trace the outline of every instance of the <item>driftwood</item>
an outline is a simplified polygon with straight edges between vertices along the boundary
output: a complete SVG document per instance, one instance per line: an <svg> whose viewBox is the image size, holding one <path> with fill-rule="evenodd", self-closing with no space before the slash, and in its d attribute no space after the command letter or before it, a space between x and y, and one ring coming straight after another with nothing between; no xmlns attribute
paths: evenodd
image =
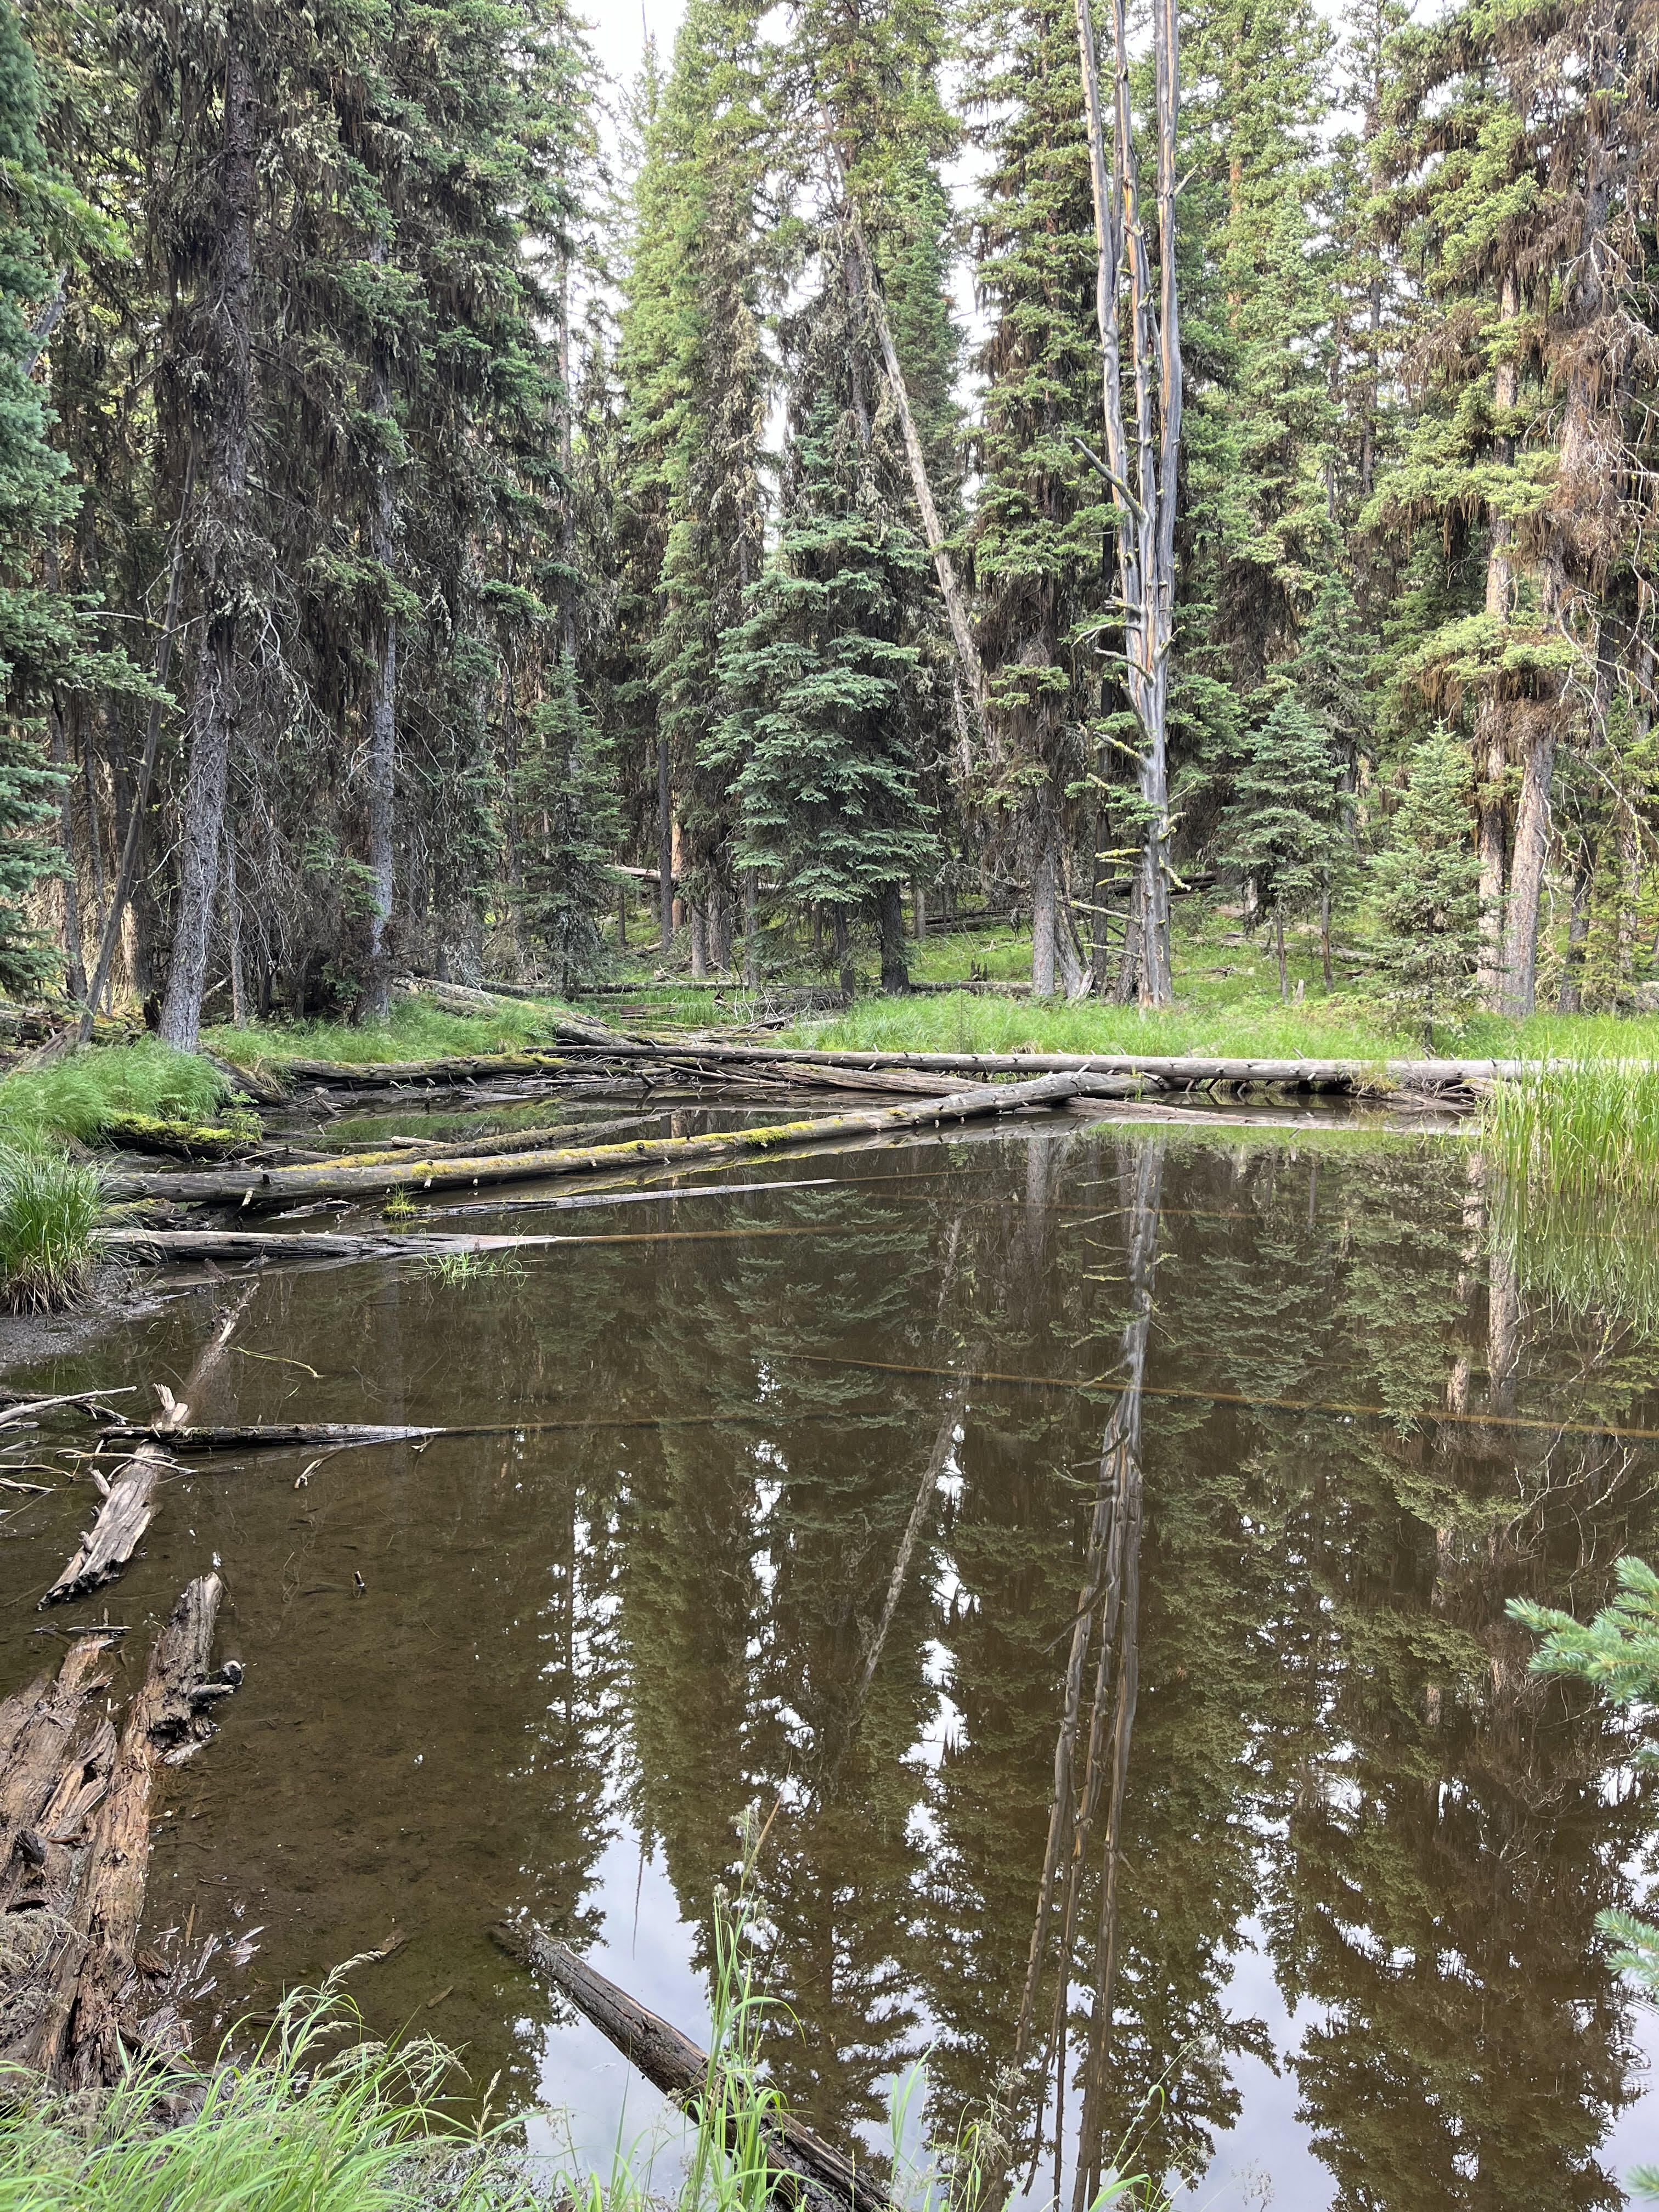
<svg viewBox="0 0 1659 2212"><path fill-rule="evenodd" d="M83 1948L73 1983L60 1990L62 2032L52 2034L38 2061L72 2090L102 2087L119 2078L137 1976L134 1954L145 1895L149 1847L149 1804L158 1768L183 1763L215 1732L211 1712L240 1683L242 1669L233 1662L216 1675L210 1673L211 1645L222 1584L210 1573L189 1584L153 1647L144 1682L131 1701L78 1887L72 1922Z"/></svg>
<svg viewBox="0 0 1659 2212"><path fill-rule="evenodd" d="M162 1441L146 1440L118 1472L89 1531L83 1533L79 1547L56 1582L40 1601L40 1608L80 1596L112 1579L131 1558L153 1517L156 1487L171 1462ZM189 1406L220 1362L231 1335L258 1286L251 1284L225 1314L195 1363L180 1398L164 1393L164 1412L154 1434L162 1438L188 1423Z"/></svg>
<svg viewBox="0 0 1659 2212"><path fill-rule="evenodd" d="M657 2087L695 2118L710 2099L725 2108L728 2145L736 2140L738 2124L719 2070L698 2045L532 1923L497 1924L490 1931L495 1943L538 1978L555 1986ZM773 2111L760 2122L773 2177L770 2192L787 2203L819 2212L894 2212L888 2195L860 2174L853 2161L787 2112Z"/></svg>
<svg viewBox="0 0 1659 2212"><path fill-rule="evenodd" d="M259 1149L259 1138L222 1126L187 1124L142 1115L117 1115L106 1118L100 1133L103 1139L117 1146L194 1162L216 1162L245 1158Z"/></svg>
<svg viewBox="0 0 1659 2212"><path fill-rule="evenodd" d="M165 1439L168 1451L181 1455L317 1447L330 1449L424 1440L457 1431L435 1426L301 1423L239 1426L191 1426L166 1431ZM160 1431L124 1425L108 1432L111 1442L125 1443L158 1437Z"/></svg>
<svg viewBox="0 0 1659 2212"><path fill-rule="evenodd" d="M1026 1083L977 1086L908 1105L684 1138L650 1139L608 1146L372 1164L220 1170L111 1178L112 1194L270 1206L299 1197L348 1197L395 1189L441 1189L637 1168L642 1164L688 1164L848 1136L874 1135L1037 1107L1058 1106L1074 1096L1120 1097L1137 1095L1141 1085L1133 1078L1063 1072Z"/></svg>
<svg viewBox="0 0 1659 2212"><path fill-rule="evenodd" d="M102 1709L111 1679L100 1663L116 1636L94 1633L71 1642L56 1679L47 1674L0 1706L0 2062L45 2068L52 2063L86 1945L75 1913L78 1880L91 1839L87 1819L107 1789L116 1753L116 1734Z"/></svg>

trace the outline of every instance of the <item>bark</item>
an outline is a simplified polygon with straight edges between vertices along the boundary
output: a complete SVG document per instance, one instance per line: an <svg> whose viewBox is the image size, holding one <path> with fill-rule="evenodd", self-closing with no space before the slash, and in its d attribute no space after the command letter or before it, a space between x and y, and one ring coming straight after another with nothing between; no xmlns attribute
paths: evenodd
<svg viewBox="0 0 1659 2212"><path fill-rule="evenodd" d="M1508 765L1508 739L1505 702L1497 696L1487 696L1477 714L1475 745L1481 778L1477 803L1481 948L1478 981L1486 1004L1497 1004L1503 964L1504 912L1509 827L1504 785ZM1501 629L1508 626L1513 584L1513 532L1510 521L1494 501L1488 508L1488 547L1484 601L1486 616ZM1513 359L1504 359L1495 370L1494 407L1503 416L1516 406L1518 390L1518 368ZM1516 280L1511 273L1503 280L1500 319L1512 323L1519 311ZM1499 467L1509 467L1514 458L1513 438L1501 429L1493 444L1493 459Z"/></svg>
<svg viewBox="0 0 1659 2212"><path fill-rule="evenodd" d="M667 737L659 735L657 744L657 761L659 934L660 952L665 957L671 951L674 926L674 887L675 839L671 785L670 751Z"/></svg>
<svg viewBox="0 0 1659 2212"><path fill-rule="evenodd" d="M80 1916L87 1945L54 2071L67 2087L85 2091L118 2081L124 2066L124 2014L136 1970L134 1955L147 1888L150 1802L158 1768L186 1759L214 1731L206 1712L240 1680L240 1670L216 1681L208 1679L211 1646L222 1585L211 1573L190 1583L153 1648L146 1678L129 1711L106 1795L101 1805L83 1882Z"/></svg>
<svg viewBox="0 0 1659 2212"><path fill-rule="evenodd" d="M1124 683L1142 738L1138 777L1145 822L1119 993L1152 1006L1171 1003L1167 727L1169 662L1174 635L1175 531L1182 398L1176 244L1176 148L1179 102L1179 27L1176 0L1155 0L1152 11L1159 268L1156 297L1141 207L1131 105L1131 52L1124 0L1112 0L1114 96L1110 167L1092 9L1088 0L1076 0L1097 249L1096 303L1102 356L1106 461L1095 463L1110 486L1115 514L1118 584L1124 608ZM1126 282L1132 410L1127 410L1120 330Z"/></svg>
<svg viewBox="0 0 1659 2212"><path fill-rule="evenodd" d="M881 988L884 994L896 994L907 993L910 988L900 887L896 882L884 885L877 904L881 957Z"/></svg>
<svg viewBox="0 0 1659 2212"><path fill-rule="evenodd" d="M372 899L368 918L368 950L360 1018L376 1024L385 1022L391 1012L392 954L388 937L394 894L394 817L397 736L398 621L390 603L380 614L368 707L367 799L367 848ZM396 563L397 480L391 446L394 434L390 359L384 341L375 338L368 400L380 443L374 459L368 531L370 556L383 571L383 591L391 590ZM377 240L372 259L383 264L386 256L385 243Z"/></svg>
<svg viewBox="0 0 1659 2212"><path fill-rule="evenodd" d="M227 15L223 151L219 168L218 251L205 323L204 367L210 411L204 432L208 457L208 486L197 532L195 556L204 631L195 675L179 844L180 878L161 1031L167 1042L186 1050L196 1047L206 976L210 927L218 885L221 842L240 684L239 617L246 580L247 489L252 388L252 324L257 138L251 26L245 0Z"/></svg>
<svg viewBox="0 0 1659 2212"><path fill-rule="evenodd" d="M721 2113L726 2143L735 2149L739 2139L742 2094L723 2081L720 2067L708 2054L531 1922L499 1924L489 1932L503 1950L566 1996L653 2084L696 2118L707 2102ZM895 2212L891 2203L850 2160L781 2107L774 2107L761 2121L770 2176L770 2193L786 2203L817 2212Z"/></svg>
<svg viewBox="0 0 1659 2212"><path fill-rule="evenodd" d="M1056 975L1059 873L1055 838L1045 825L1036 858L1032 885L1032 922L1033 934L1032 997L1051 999L1056 989Z"/></svg>
<svg viewBox="0 0 1659 2212"><path fill-rule="evenodd" d="M848 914L844 907L837 906L832 909L833 952L838 971L839 988L843 1000L850 1003L855 994L856 980L853 960Z"/></svg>
<svg viewBox="0 0 1659 2212"><path fill-rule="evenodd" d="M1505 1013L1522 1017L1534 1012L1540 902L1552 825L1550 798L1558 738L1556 714L1540 708L1531 715L1515 835L1515 849L1505 923L1500 1008Z"/></svg>

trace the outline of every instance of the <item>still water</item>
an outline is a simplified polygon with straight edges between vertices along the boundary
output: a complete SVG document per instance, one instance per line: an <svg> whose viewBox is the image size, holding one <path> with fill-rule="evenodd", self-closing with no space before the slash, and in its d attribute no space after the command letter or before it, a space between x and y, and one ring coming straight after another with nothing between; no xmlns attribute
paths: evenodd
<svg viewBox="0 0 1659 2212"><path fill-rule="evenodd" d="M1650 1342L1608 1304L1574 1306L1495 1246L1478 1161L1459 1137L1167 1132L1066 1121L986 1137L723 1167L647 1203L471 1214L465 1225L559 1233L508 1272L447 1282L416 1261L270 1273L197 1418L523 1424L516 1431L338 1454L218 1460L177 1481L108 1612L141 1632L195 1572L220 1561L229 1586L221 1643L248 1671L208 1753L171 1778L152 1872L149 1936L259 1933L245 1966L222 1953L203 2024L246 2014L396 1934L403 1946L350 1978L371 2025L440 2034L511 2107L557 2105L590 2156L653 2128L660 2101L489 1944L489 1923L526 1911L694 2033L703 2027L713 1896L734 1874L744 1814L772 1819L754 1879L764 1979L791 2015L769 2054L789 2100L834 2136L886 2145L890 2089L925 2057L905 2136L918 2154L1000 2097L1015 2190L1066 2208L1125 2138L1194 2205L1516 2212L1623 2204L1619 2176L1659 2148L1642 2051L1650 2030L1607 1967L1594 1917L1646 1893L1659 1806L1626 1735L1573 1689L1531 1678L1510 1596L1594 1608L1621 1552L1659 1553L1659 1381ZM55 1389L181 1379L227 1292L177 1280L161 1304L8 1379ZM0 1520L0 1688L41 1663L33 1607L90 1510L80 1486Z"/></svg>

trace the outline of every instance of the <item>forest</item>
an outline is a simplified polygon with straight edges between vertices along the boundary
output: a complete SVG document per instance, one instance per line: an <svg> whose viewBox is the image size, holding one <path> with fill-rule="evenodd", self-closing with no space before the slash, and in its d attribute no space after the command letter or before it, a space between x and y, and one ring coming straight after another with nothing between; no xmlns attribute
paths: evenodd
<svg viewBox="0 0 1659 2212"><path fill-rule="evenodd" d="M0 0L0 2212L1611 2212L1655 2201L1659 1553L1659 0L682 0L633 45L567 0Z"/></svg>
<svg viewBox="0 0 1659 2212"><path fill-rule="evenodd" d="M1161 0L1150 18L1058 0L690 0L672 47L614 86L564 0L367 0L198 8L33 3L4 19L3 636L9 711L0 781L0 981L105 1006L126 994L185 1048L205 1020L384 1017L394 975L532 980L565 993L606 971L624 938L692 977L878 971L893 990L927 921L992 908L1030 928L1034 993L1168 1003L1171 899L1212 883L1279 943L1362 916L1405 955L1404 989L1511 1013L1639 1005L1656 941L1652 411L1658 29L1638 0L1475 0L1434 11L1360 0L1333 27L1309 0Z"/></svg>

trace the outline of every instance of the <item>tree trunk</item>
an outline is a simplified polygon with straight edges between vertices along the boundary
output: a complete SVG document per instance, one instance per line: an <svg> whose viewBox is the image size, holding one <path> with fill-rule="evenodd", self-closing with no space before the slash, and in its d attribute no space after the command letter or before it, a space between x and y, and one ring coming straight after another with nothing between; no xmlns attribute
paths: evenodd
<svg viewBox="0 0 1659 2212"><path fill-rule="evenodd" d="M392 961L387 936L394 891L394 811L398 632L396 613L388 604L381 616L369 703L367 795L368 871L373 888L366 981L360 1008L362 1018L383 1024L390 1016ZM369 551L382 572L382 590L390 591L396 560L396 481L391 446L394 433L390 363L384 343L375 340L369 402L382 444L375 459L370 514ZM377 240L373 259L384 263L385 244Z"/></svg>
<svg viewBox="0 0 1659 2212"><path fill-rule="evenodd" d="M693 979L703 979L708 975L708 969L707 921L705 908L699 902L692 902L690 906L690 973Z"/></svg>
<svg viewBox="0 0 1659 2212"><path fill-rule="evenodd" d="M675 920L674 898L675 836L672 813L669 743L665 735L659 735L657 741L657 781L659 951L665 957L671 952Z"/></svg>
<svg viewBox="0 0 1659 2212"><path fill-rule="evenodd" d="M896 881L883 886L878 902L878 915L881 957L881 988L884 993L895 995L908 993L910 988L900 888Z"/></svg>
<svg viewBox="0 0 1659 2212"><path fill-rule="evenodd" d="M1322 966L1324 989L1328 993L1334 987L1332 954L1331 893L1328 882L1322 887L1320 918Z"/></svg>
<svg viewBox="0 0 1659 2212"><path fill-rule="evenodd" d="M1284 923L1282 909L1275 908L1275 944L1281 1000L1287 1001L1289 995Z"/></svg>
<svg viewBox="0 0 1659 2212"><path fill-rule="evenodd" d="M1478 845L1480 871L1480 953L1478 983L1485 1004L1497 1005L1502 986L1504 918L1508 833L1507 805L1503 788L1509 761L1505 702L1490 695L1482 703L1476 719L1476 752L1481 781L1477 795ZM1509 623L1513 580L1512 525L1495 501L1488 508L1489 538L1483 609L1489 621L1503 629ZM1513 359L1504 359L1495 370L1494 407L1502 415L1515 407L1518 392L1518 368ZM1503 322L1512 322L1519 310L1516 278L1510 273L1504 279L1499 307ZM1502 430L1493 441L1493 459L1501 469L1513 464L1513 439Z"/></svg>
<svg viewBox="0 0 1659 2212"><path fill-rule="evenodd" d="M758 916L758 876L753 870L744 872L743 879L744 981L751 988L757 987L760 981L760 949Z"/></svg>
<svg viewBox="0 0 1659 2212"><path fill-rule="evenodd" d="M1550 797L1557 742L1556 714L1547 707L1534 708L1523 766L1523 780L1516 821L1514 858L1504 938L1500 1011L1512 1016L1527 1016L1534 1011L1540 900L1551 830Z"/></svg>
<svg viewBox="0 0 1659 2212"><path fill-rule="evenodd" d="M855 977L848 915L844 907L837 906L832 909L833 947L839 974L840 990L844 1000L850 1003L855 994Z"/></svg>
<svg viewBox="0 0 1659 2212"><path fill-rule="evenodd" d="M252 323L257 135L251 30L246 1L232 6L227 17L223 156L220 166L216 232L218 249L204 322L209 472L194 552L204 629L193 688L179 841L180 880L161 1030L167 1042L187 1050L197 1045L220 866L220 850L240 674L237 617L244 584L252 382Z"/></svg>
<svg viewBox="0 0 1659 2212"><path fill-rule="evenodd" d="M1039 843L1033 872L1032 907L1033 947L1031 989L1034 999L1052 999L1056 988L1058 875L1057 856L1053 832L1046 822L1039 830Z"/></svg>
<svg viewBox="0 0 1659 2212"><path fill-rule="evenodd" d="M911 880L911 899L914 923L914 939L919 945L926 941L927 932L927 889L919 878L914 877Z"/></svg>

